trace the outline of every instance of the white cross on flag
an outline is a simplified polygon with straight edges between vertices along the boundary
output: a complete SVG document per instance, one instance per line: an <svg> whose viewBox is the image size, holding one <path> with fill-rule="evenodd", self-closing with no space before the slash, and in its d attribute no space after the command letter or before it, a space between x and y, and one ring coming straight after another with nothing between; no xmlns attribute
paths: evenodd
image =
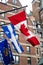
<svg viewBox="0 0 43 65"><path fill-rule="evenodd" d="M26 15L25 11L23 11L21 12L16 14L12 16L8 17L11 22L17 30L18 30L27 37L27 41L29 42L34 46L38 45L39 43L39 42L35 35L33 35L31 31L28 30L27 26L26 22L27 24Z"/></svg>

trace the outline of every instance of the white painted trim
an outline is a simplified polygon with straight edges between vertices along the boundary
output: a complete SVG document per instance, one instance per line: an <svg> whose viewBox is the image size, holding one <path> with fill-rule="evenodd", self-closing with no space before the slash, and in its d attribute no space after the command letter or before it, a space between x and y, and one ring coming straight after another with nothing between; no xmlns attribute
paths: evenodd
<svg viewBox="0 0 43 65"><path fill-rule="evenodd" d="M25 54L21 53L23 54L13 53L13 55L15 55L27 57L31 57L40 58L40 56L33 55L27 54Z"/></svg>
<svg viewBox="0 0 43 65"><path fill-rule="evenodd" d="M10 6L19 8L21 6L14 5L9 3L5 3Z"/></svg>

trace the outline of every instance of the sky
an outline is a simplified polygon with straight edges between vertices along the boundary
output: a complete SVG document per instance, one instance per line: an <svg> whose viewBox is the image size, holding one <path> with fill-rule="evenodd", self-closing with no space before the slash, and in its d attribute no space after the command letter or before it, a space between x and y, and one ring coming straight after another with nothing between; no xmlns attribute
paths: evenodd
<svg viewBox="0 0 43 65"><path fill-rule="evenodd" d="M26 7L26 12L28 15L31 9L32 11L32 1L34 0L19 0L22 6L24 6L28 5L28 7ZM0 1L0 2L3 1L1 2L5 3L5 0L1 0ZM6 0L7 3L8 0Z"/></svg>
<svg viewBox="0 0 43 65"><path fill-rule="evenodd" d="M19 0L22 6L24 6L28 5L28 7L26 7L26 13L29 14L31 9L32 12L32 1L34 0Z"/></svg>

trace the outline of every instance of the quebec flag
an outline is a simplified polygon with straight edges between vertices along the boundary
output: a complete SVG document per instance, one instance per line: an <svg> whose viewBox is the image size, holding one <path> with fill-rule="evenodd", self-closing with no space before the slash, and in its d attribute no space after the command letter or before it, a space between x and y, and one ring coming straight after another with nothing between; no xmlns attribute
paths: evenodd
<svg viewBox="0 0 43 65"><path fill-rule="evenodd" d="M4 31L4 32L8 38L9 38L12 43L12 45L13 45L15 50L17 51L15 52L22 53L24 51L22 47L19 43L17 39L16 38L16 34L14 28L15 27L11 24L6 25L5 26L3 25L2 27Z"/></svg>
<svg viewBox="0 0 43 65"><path fill-rule="evenodd" d="M2 40L0 40L0 57L1 57L1 60L3 62L3 65L8 65L8 64L11 64L12 61L14 61L13 57L12 52L10 51L11 49L9 50L8 43L7 40L3 38ZM10 52L10 53L9 52Z"/></svg>

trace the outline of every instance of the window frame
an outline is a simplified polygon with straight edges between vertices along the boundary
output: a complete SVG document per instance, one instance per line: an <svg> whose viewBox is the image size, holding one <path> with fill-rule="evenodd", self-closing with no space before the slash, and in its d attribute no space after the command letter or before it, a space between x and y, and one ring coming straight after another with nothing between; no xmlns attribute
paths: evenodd
<svg viewBox="0 0 43 65"><path fill-rule="evenodd" d="M39 48L36 48L36 53L38 56L39 52Z"/></svg>
<svg viewBox="0 0 43 65"><path fill-rule="evenodd" d="M43 57L43 50L41 53Z"/></svg>
<svg viewBox="0 0 43 65"><path fill-rule="evenodd" d="M13 4L16 4L17 2L17 0L13 0Z"/></svg>
<svg viewBox="0 0 43 65"><path fill-rule="evenodd" d="M8 1L9 0L4 0L4 2L1 0L0 1L2 3L7 3Z"/></svg>
<svg viewBox="0 0 43 65"><path fill-rule="evenodd" d="M2 13L1 16L3 18L5 18L5 13Z"/></svg>
<svg viewBox="0 0 43 65"><path fill-rule="evenodd" d="M14 63L17 64L20 62L20 57L18 55L13 55L13 58L15 56ZM17 62L17 58L18 56L18 60Z"/></svg>
<svg viewBox="0 0 43 65"><path fill-rule="evenodd" d="M26 46L26 50L29 54L30 52L30 46ZM28 47L28 51L27 49Z"/></svg>
<svg viewBox="0 0 43 65"><path fill-rule="evenodd" d="M28 65L29 63L31 65L31 57L28 57L27 56ZM28 58L30 59L29 61Z"/></svg>
<svg viewBox="0 0 43 65"><path fill-rule="evenodd" d="M4 32L2 31L0 31L0 38L1 40L4 36Z"/></svg>
<svg viewBox="0 0 43 65"><path fill-rule="evenodd" d="M19 40L19 34L16 33L16 39ZM17 37L18 35L18 39Z"/></svg>
<svg viewBox="0 0 43 65"><path fill-rule="evenodd" d="M43 47L43 42L41 40L40 42L40 46Z"/></svg>

